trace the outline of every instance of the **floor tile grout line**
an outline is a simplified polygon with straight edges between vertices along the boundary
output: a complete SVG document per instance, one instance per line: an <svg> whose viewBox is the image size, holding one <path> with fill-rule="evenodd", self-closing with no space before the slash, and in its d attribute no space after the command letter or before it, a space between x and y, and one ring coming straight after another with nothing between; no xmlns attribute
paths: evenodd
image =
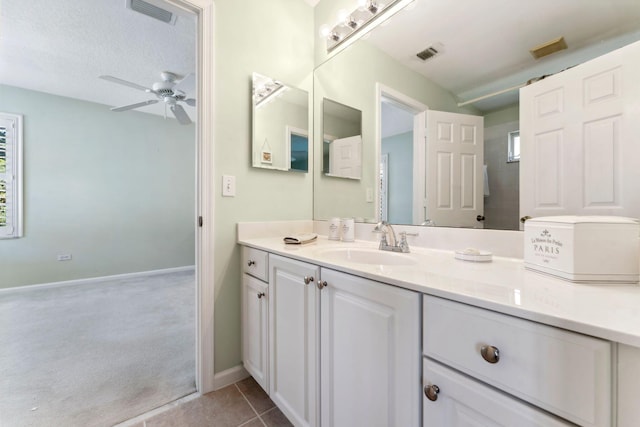
<svg viewBox="0 0 640 427"><path fill-rule="evenodd" d="M256 415L256 416L265 427L267 427L266 425L260 416L260 415L254 407L250 402L246 396L242 391L237 384L238 383L234 383L234 385L240 393L241 395L245 400Z"/></svg>
<svg viewBox="0 0 640 427"><path fill-rule="evenodd" d="M238 426L236 427L243 427L247 425L256 419L261 421L259 416L250 419Z"/></svg>

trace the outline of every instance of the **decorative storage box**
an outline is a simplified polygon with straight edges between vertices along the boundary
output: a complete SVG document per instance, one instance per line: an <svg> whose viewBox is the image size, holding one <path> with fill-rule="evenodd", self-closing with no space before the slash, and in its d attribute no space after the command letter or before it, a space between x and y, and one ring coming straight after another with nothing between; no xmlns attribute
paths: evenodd
<svg viewBox="0 0 640 427"><path fill-rule="evenodd" d="M525 223L525 237L524 260L526 268L545 273L575 282L610 284L625 283L637 283L640 278L640 224L636 219L610 216L555 216L529 219Z"/></svg>

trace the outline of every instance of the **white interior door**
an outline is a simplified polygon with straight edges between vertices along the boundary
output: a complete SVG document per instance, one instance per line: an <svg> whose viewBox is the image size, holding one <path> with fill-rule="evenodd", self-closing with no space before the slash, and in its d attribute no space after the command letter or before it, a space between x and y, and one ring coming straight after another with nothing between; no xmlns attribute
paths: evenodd
<svg viewBox="0 0 640 427"><path fill-rule="evenodd" d="M362 148L362 139L360 135L356 135L351 137L335 139L331 142L329 150L330 160L330 174L336 176L352 178L361 178L362 162L361 154Z"/></svg>
<svg viewBox="0 0 640 427"><path fill-rule="evenodd" d="M636 216L640 208L640 146L638 139L640 124L637 113L640 106L640 85L637 81L640 71L640 41L632 44L521 89L520 96L521 149L520 174L520 216L573 215L605 215Z"/></svg>
<svg viewBox="0 0 640 427"><path fill-rule="evenodd" d="M426 151L426 218L432 220L437 226L448 226L482 228L484 224L475 218L483 213L483 184L484 142L483 137L484 117L430 110L427 112Z"/></svg>

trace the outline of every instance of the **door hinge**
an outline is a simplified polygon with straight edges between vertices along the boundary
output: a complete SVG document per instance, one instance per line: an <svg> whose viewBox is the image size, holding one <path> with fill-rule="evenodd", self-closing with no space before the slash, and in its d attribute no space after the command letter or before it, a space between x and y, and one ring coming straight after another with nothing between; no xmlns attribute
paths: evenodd
<svg viewBox="0 0 640 427"><path fill-rule="evenodd" d="M200 216L198 218L198 226L201 227L203 226L203 218L204 217Z"/></svg>

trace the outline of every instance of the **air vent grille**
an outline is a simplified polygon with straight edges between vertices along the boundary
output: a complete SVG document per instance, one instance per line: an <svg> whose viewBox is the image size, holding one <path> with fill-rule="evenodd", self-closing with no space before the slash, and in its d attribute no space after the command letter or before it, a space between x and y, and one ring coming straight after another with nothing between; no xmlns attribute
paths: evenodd
<svg viewBox="0 0 640 427"><path fill-rule="evenodd" d="M174 24L176 19L176 15L169 11L154 5L143 0L127 0L127 7L135 11L169 24Z"/></svg>
<svg viewBox="0 0 640 427"><path fill-rule="evenodd" d="M438 54L438 50L433 47L429 47L418 53L417 52L417 56L422 60L425 61L437 55Z"/></svg>
<svg viewBox="0 0 640 427"><path fill-rule="evenodd" d="M530 52L535 59L539 59L557 52L568 48L564 37L559 37L557 38L535 47L530 50Z"/></svg>

